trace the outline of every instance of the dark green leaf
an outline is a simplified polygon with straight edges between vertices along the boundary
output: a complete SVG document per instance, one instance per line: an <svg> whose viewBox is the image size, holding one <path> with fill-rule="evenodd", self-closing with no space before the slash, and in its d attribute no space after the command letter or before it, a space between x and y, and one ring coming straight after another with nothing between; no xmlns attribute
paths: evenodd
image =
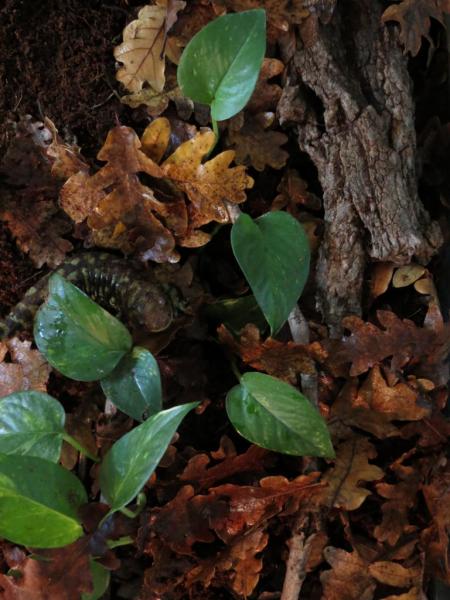
<svg viewBox="0 0 450 600"><path fill-rule="evenodd" d="M63 374L75 380L86 381L98 380L110 373L125 353L131 348L132 342L130 334L123 324L93 301L86 294L57 274L53 274L49 281L49 299L39 310L36 316L34 330L36 344L50 364Z"/></svg>
<svg viewBox="0 0 450 600"><path fill-rule="evenodd" d="M286 454L328 457L334 457L334 452L326 424L322 417L307 398L290 385L265 374L251 372L243 375L239 384L228 392L226 403L227 413L234 427L243 437L261 447Z"/></svg>
<svg viewBox="0 0 450 600"><path fill-rule="evenodd" d="M34 391L25 391L9 395L0 400L0 453L35 456L54 462L59 460L64 431L65 415L64 409L59 402L47 394Z"/></svg>
<svg viewBox="0 0 450 600"><path fill-rule="evenodd" d="M100 468L100 489L111 507L111 512L121 509L136 496L155 469L168 446L176 430L186 414L199 404L194 402L169 409L158 413L125 435L117 441L106 455Z"/></svg>
<svg viewBox="0 0 450 600"><path fill-rule="evenodd" d="M263 314L254 296L250 295L243 297L234 299L232 298L221 300L207 306L205 310L207 317L217 322L222 323L231 331L237 335L247 323L254 323L262 332L267 328L267 323Z"/></svg>
<svg viewBox="0 0 450 600"><path fill-rule="evenodd" d="M108 570L102 565L96 561L92 560L90 562L90 567L92 576L93 586L94 590L90 593L83 593L81 597L84 600L99 600L103 595L107 589L109 585L110 579L110 571Z"/></svg>
<svg viewBox="0 0 450 600"><path fill-rule="evenodd" d="M222 16L209 23L192 38L183 52L178 69L178 82L184 94L193 100L211 106L211 117L216 121L227 119L238 113L248 101L255 87L264 56L266 39L265 26L265 10L257 9Z"/></svg>
<svg viewBox="0 0 450 600"><path fill-rule="evenodd" d="M105 394L121 411L135 419L140 421L160 411L162 407L162 397L160 373L157 361L148 350L138 347L134 347L131 352L125 355L110 375L100 381Z"/></svg>
<svg viewBox="0 0 450 600"><path fill-rule="evenodd" d="M40 548L60 547L69 544L79 538L83 533L77 514L81 505L87 502L86 492L78 479L70 472L58 465L36 457L0 454L0 536L18 544Z"/></svg>
<svg viewBox="0 0 450 600"><path fill-rule="evenodd" d="M272 335L278 331L287 319L301 294L308 277L310 258L309 242L306 233L298 221L286 212L274 211L265 214L254 221L246 214L242 213L232 227L231 240L234 254L271 328Z"/></svg>

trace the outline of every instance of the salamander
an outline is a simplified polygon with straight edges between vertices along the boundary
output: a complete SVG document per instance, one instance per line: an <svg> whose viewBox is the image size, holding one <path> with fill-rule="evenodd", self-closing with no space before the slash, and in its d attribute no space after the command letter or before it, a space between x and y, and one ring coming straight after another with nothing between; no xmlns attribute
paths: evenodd
<svg viewBox="0 0 450 600"><path fill-rule="evenodd" d="M167 329L174 319L174 302L170 292L154 281L149 280L148 272L137 270L127 261L109 253L91 251L80 253L69 258L56 269L42 278L26 292L23 298L0 323L0 340L9 337L20 329L31 330L35 313L48 296L48 279L54 273L58 273L82 290L105 309L112 313L138 331L158 332Z"/></svg>

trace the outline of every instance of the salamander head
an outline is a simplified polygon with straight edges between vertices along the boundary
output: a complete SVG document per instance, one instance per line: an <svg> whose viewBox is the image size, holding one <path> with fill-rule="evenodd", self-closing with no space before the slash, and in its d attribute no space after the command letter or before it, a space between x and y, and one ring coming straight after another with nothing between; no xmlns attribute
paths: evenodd
<svg viewBox="0 0 450 600"><path fill-rule="evenodd" d="M143 285L141 292L136 300L129 309L129 317L133 324L137 328L144 328L150 332L159 332L168 328L171 324L174 318L174 311L172 303L170 299L160 286L153 284Z"/></svg>

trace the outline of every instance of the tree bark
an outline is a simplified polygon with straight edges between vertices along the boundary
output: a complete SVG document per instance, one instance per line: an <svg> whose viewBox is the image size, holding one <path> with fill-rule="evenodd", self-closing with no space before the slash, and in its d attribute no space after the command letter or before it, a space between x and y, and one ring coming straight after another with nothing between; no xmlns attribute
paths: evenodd
<svg viewBox="0 0 450 600"><path fill-rule="evenodd" d="M346 0L338 3L332 18L326 25L311 17L301 28L296 52L291 61L288 81L278 108L280 123L295 127L300 149L308 154L316 165L323 192L325 231L319 255L316 274L319 307L333 334L339 334L342 316L361 313L361 299L365 268L368 261L389 261L399 264L409 263L413 256L425 265L441 244L441 233L437 224L432 221L418 197L416 167L416 145L412 91L405 58L399 45L395 28L381 24L382 6L377 0Z"/></svg>

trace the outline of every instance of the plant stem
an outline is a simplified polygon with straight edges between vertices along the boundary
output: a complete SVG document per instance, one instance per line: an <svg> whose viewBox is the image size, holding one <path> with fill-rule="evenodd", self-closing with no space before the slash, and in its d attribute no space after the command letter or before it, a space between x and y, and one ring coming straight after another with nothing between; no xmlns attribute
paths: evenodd
<svg viewBox="0 0 450 600"><path fill-rule="evenodd" d="M63 435L63 440L70 444L73 447L79 452L83 454L95 462L100 462L99 459L92 454L80 444L79 444L77 440L71 436L66 432Z"/></svg>
<svg viewBox="0 0 450 600"><path fill-rule="evenodd" d="M230 361L230 363L232 371L240 383L242 376L242 375L239 371L236 364L235 360L232 358Z"/></svg>
<svg viewBox="0 0 450 600"><path fill-rule="evenodd" d="M218 122L214 119L212 119L212 123L213 131L214 133L216 138L215 143L213 147L210 152L214 149L215 145L218 143L220 135L218 127Z"/></svg>
<svg viewBox="0 0 450 600"><path fill-rule="evenodd" d="M131 519L133 519L137 517L141 511L142 510L133 511L125 507L122 508L118 510L126 516Z"/></svg>
<svg viewBox="0 0 450 600"><path fill-rule="evenodd" d="M134 543L133 537L129 536L124 536L116 540L107 540L107 546L109 549L113 549L120 546L129 545Z"/></svg>

